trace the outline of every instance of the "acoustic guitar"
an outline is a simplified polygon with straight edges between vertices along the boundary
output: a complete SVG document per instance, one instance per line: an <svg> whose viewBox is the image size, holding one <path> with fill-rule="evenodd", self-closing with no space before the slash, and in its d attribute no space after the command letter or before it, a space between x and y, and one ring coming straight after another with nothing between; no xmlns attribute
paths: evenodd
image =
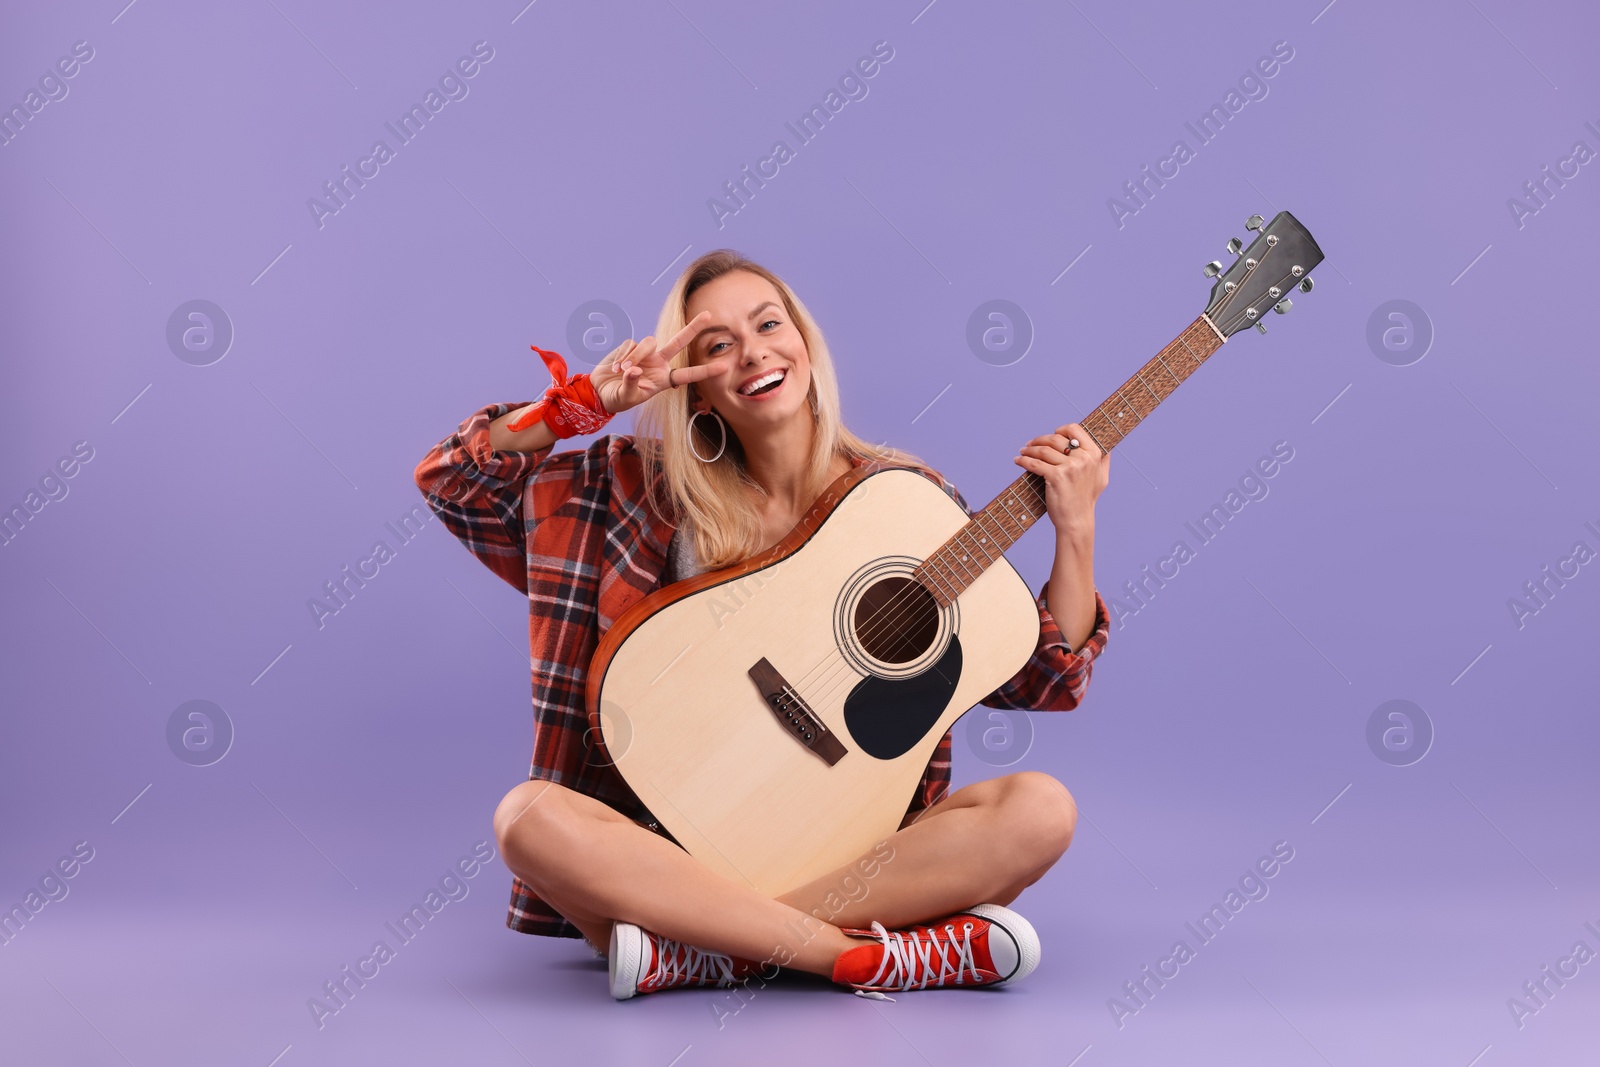
<svg viewBox="0 0 1600 1067"><path fill-rule="evenodd" d="M1040 636L1035 594L1002 554L1045 514L1044 480L1028 471L970 518L935 482L910 469L867 463L837 478L780 544L741 563L667 585L629 607L605 633L590 664L585 696L609 757L628 785L679 843L703 864L775 897L851 861L897 829L935 745L960 716L1012 677L1030 658ZM1256 214L1245 225L1258 234L1246 250L1237 237L1228 243L1232 267L1210 262L1204 272L1215 279L1205 311L1080 422L1086 432L1108 453L1233 335L1290 306L1289 290L1309 291L1323 254L1312 237L1287 211L1266 222Z"/></svg>

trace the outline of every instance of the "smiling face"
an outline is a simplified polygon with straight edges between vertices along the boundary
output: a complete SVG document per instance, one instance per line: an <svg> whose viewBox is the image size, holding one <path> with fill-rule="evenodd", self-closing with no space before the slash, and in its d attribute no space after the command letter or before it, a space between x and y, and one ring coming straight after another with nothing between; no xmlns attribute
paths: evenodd
<svg viewBox="0 0 1600 1067"><path fill-rule="evenodd" d="M807 397L811 382L810 362L805 342L797 324L791 320L779 291L764 277L737 269L710 282L695 291L687 302L686 319L691 321L703 311L711 313L709 323L697 333L688 346L689 362L699 365L721 357L732 360L729 370L694 384L695 409L714 408L744 442L750 440L749 434L768 432L797 418L812 419ZM766 386L759 392L749 393L750 386Z"/></svg>

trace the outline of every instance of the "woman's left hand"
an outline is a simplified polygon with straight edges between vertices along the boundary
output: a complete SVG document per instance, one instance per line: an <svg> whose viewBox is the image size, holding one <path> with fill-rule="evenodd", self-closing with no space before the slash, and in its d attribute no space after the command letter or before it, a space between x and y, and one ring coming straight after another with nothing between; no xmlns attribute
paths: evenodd
<svg viewBox="0 0 1600 1067"><path fill-rule="evenodd" d="M1094 521L1093 504L1109 482L1109 455L1101 450L1081 424L1073 423L1061 427L1054 433L1039 436L1023 447L1015 462L1045 479L1047 512L1059 535L1073 535L1092 532ZM1069 440L1075 438L1080 446L1069 450Z"/></svg>

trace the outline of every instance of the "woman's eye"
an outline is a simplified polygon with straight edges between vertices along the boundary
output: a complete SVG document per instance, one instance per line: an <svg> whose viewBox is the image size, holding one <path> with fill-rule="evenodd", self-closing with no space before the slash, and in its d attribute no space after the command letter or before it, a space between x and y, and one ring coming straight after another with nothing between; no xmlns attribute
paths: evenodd
<svg viewBox="0 0 1600 1067"><path fill-rule="evenodd" d="M708 356L715 355L720 347L730 342L723 341L713 343L709 345L706 351ZM763 330L770 325L774 326L781 325L780 320L770 319L763 322L761 327Z"/></svg>

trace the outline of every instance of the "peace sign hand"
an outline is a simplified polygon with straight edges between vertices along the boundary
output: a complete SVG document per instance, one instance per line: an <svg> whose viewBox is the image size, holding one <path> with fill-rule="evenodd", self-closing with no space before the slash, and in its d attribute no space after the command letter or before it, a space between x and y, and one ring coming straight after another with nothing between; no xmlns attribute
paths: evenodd
<svg viewBox="0 0 1600 1067"><path fill-rule="evenodd" d="M636 406L660 391L693 383L727 371L733 365L732 357L722 357L697 366L670 367L670 362L709 320L711 312L703 311L661 347L651 335L641 342L625 341L610 353L589 376L606 410L615 414Z"/></svg>

